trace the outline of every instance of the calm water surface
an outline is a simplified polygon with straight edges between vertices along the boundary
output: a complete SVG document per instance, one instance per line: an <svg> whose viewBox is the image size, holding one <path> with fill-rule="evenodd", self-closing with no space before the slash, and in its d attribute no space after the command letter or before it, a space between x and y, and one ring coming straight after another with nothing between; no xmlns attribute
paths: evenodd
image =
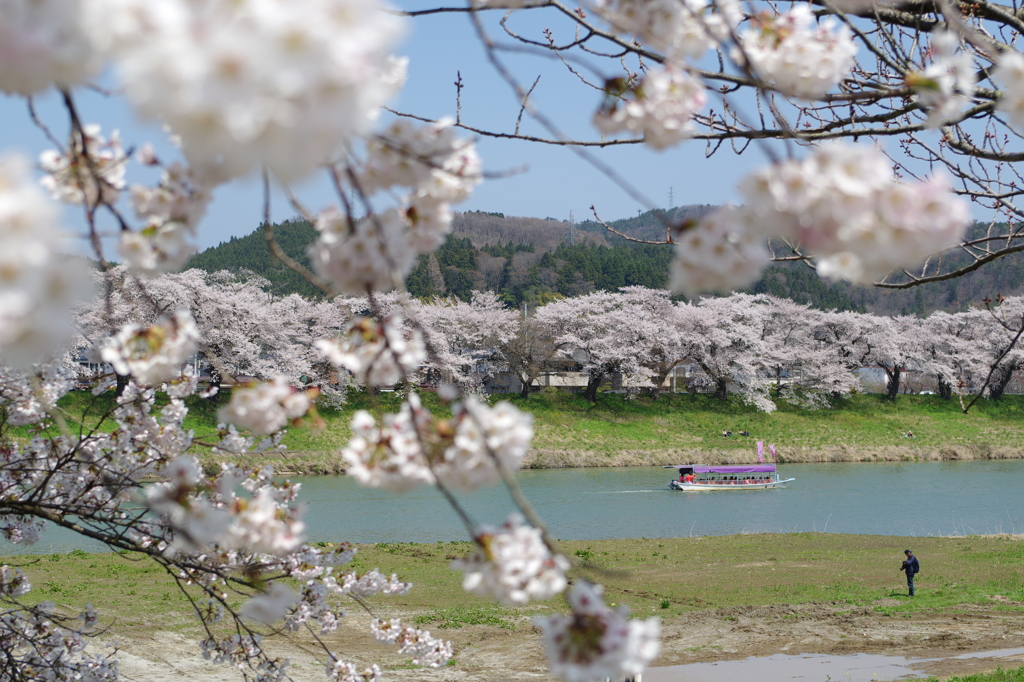
<svg viewBox="0 0 1024 682"><path fill-rule="evenodd" d="M1024 460L904 463L848 463L781 466L783 476L797 478L788 488L775 490L683 493L666 487L674 471L653 467L528 470L520 473L520 485L558 539L649 538L746 533L807 531L911 536L1024 533ZM467 536L458 518L434 489L423 488L401 496L363 488L347 477L298 477L303 486L300 498L310 505L306 517L309 540L366 542L397 541L425 542L462 539ZM501 524L514 505L505 489L496 487L466 497L465 508L477 523ZM66 532L48 531L33 551L44 553L99 549Z"/></svg>
<svg viewBox="0 0 1024 682"><path fill-rule="evenodd" d="M655 467L597 468L522 471L519 478L522 488L558 539L590 539L813 531L914 536L1024 532L1024 460L917 463L871 463L783 465L783 476L797 478L788 488L774 490L684 493L666 488L673 471ZM425 488L400 497L358 487L350 478L303 478L303 498L311 504L307 519L312 540L393 541L431 541L465 538L457 517L434 490ZM496 488L470 495L464 505L477 522L500 524L513 506L505 490Z"/></svg>

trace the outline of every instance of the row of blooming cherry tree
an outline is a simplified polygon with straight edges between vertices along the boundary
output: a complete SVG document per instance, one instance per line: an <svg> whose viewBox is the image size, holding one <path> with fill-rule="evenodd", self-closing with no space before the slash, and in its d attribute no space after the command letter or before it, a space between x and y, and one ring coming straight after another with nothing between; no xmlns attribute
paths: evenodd
<svg viewBox="0 0 1024 682"><path fill-rule="evenodd" d="M1019 249L1020 126L1024 121L1024 59L1013 44L1023 27L1015 6L986 1L821 0L815 3L724 0L590 0L575 8L554 0L483 0L397 12L367 0L10 0L0 4L0 87L53 146L36 164L9 152L0 155L0 356L5 364L0 445L0 528L8 541L30 544L46 524L56 524L157 563L184 587L203 628L202 653L260 680L289 679L288 662L265 653L262 634L306 629L317 641L343 623L343 602L409 589L398 578L344 570L355 549L304 546L296 486L231 464L207 476L187 450L200 445L183 423L198 377L180 368L200 351L221 374L247 371L268 379L233 392L221 415L233 430L210 447L231 450L266 447L285 424L308 414L314 392L296 388L286 374L344 369L360 384L414 386L425 372L453 379L439 393L452 404L452 419L431 416L410 389L398 414L357 413L346 454L359 481L396 490L435 484L458 510L460 492L496 482L509 487L520 511L500 527L466 527L478 550L458 563L467 588L515 605L564 593L569 614L537 619L554 673L574 682L635 675L658 654L658 625L604 605L600 586L568 577L571 568L517 489L513 472L531 442L531 418L505 402L490 406L466 390L464 357L475 343L516 348L507 365L527 377L548 347L574 358L596 382L610 372L657 377L690 356L721 391L732 380L750 400L768 409L765 373L800 377L802 401L848 389L855 364L878 363L896 379L910 365L936 372L942 391L997 385L1014 355L1020 321L994 325L968 314L928 319L944 332L921 333L912 321L786 311L786 303L737 297L673 307L664 294L629 291L551 304L533 318L538 326L485 326L495 304L407 305L378 292L398 290L419 256L435 250L450 230L451 204L466 199L485 176L473 142L461 132L571 147L637 198L640 193L589 150L627 143L665 149L691 138L706 140L709 152L757 150L771 162L738 182L744 206L724 208L695 223L667 224L665 242L674 244L671 287L684 292L741 288L772 258L803 260L823 275L898 287L955 276ZM499 79L506 80L522 107L512 130L467 126L457 96L452 119L430 120L402 111L381 122L382 108L405 83L406 62L393 56L410 16L466 15ZM224 278L151 279L179 267L195 249L196 231L219 186L253 174L263 178L268 248L328 294L359 297L357 319L292 299L272 300L256 285ZM0 565L0 679L116 679L117 661L85 645L98 617L90 607L80 617L26 597L32 587L21 569ZM72 312L95 292L101 296L83 329L91 358L108 362L128 380L101 428L85 432L69 429L55 400L68 387L54 359L73 342ZM570 71L597 100L596 136L570 139L537 107L506 61L519 55L540 56ZM270 228L272 186L318 229L308 268L282 253ZM165 125L167 144L122 139L79 97L84 89L126 102L139 117ZM451 646L399 621L373 621L373 634L430 668L451 657ZM95 290L84 262L62 255L59 200L80 211L81 239L103 273ZM314 213L292 195L291 185L316 175L335 192L333 206ZM377 680L379 668L358 666L324 645L323 659L329 679ZM990 230L965 242L969 199L993 217ZM536 12L563 23L534 37L516 22ZM60 120L43 120L33 99L48 92L62 105ZM957 244L969 259L954 266L936 255ZM306 321L274 329L291 305ZM13 424L33 424L29 441L12 438ZM111 241L128 271L111 269ZM519 128L524 116L540 125L541 135ZM848 141L890 139L889 148ZM286 348L267 365L266 347ZM490 34L502 30L513 49ZM109 75L116 88L95 85Z"/></svg>
<svg viewBox="0 0 1024 682"><path fill-rule="evenodd" d="M684 376L677 389L711 391L724 399L731 390L761 410L772 411L779 399L810 407L828 407L829 401L861 388L858 370L868 366L882 369L890 398L899 392L909 371L918 377L917 384L946 398L982 393L998 399L1024 361L1016 338L1024 320L1024 299L1017 297L956 313L934 312L926 319L819 310L772 296L741 294L674 303L668 291L634 287L558 300L538 308L529 317L502 304L492 292L475 292L470 302L450 298L421 301L396 292L375 296L373 304L392 325L380 331L364 320L372 305L367 297L338 297L329 302L309 300L297 295L274 297L262 278L192 270L149 279L144 297L131 296L134 288L126 285L127 270L121 267L95 278L115 285L109 298L96 298L80 310L77 344L64 360L71 365L103 338L111 318L119 325L151 325L167 310L188 310L195 324L197 357L210 367L214 389L222 376L268 381L280 377L293 386L317 386L320 404L341 405L347 386L393 385L404 377L399 368L367 361L381 350L371 342L353 348L342 332L357 318L360 334L389 334L411 383L435 386L448 382L477 393L498 373L516 377L524 397L548 375L573 371L586 375L586 396L593 401L599 387L614 378L657 394L680 373ZM124 377L144 375L141 367L130 368L119 350L107 345L98 352Z"/></svg>
<svg viewBox="0 0 1024 682"><path fill-rule="evenodd" d="M860 389L859 369L876 366L884 370L889 398L895 397L907 370L932 378L928 387L944 396L984 393L998 399L1024 360L1024 349L1018 348L1018 334L1024 326L1024 298L1003 299L1000 304L956 313L938 311L923 319L910 316L890 317L852 312L822 311L784 299L763 295L736 294L726 297L704 298L694 303L672 303L668 292L629 286L618 293L596 293L546 304L525 325L543 331L558 352L577 361L588 377L588 397L593 399L598 386L616 373L649 381L652 390L659 391L676 367L687 367L689 387L714 391L721 399L734 389L748 402L767 412L776 409L773 397L809 407L827 407L830 400Z"/></svg>

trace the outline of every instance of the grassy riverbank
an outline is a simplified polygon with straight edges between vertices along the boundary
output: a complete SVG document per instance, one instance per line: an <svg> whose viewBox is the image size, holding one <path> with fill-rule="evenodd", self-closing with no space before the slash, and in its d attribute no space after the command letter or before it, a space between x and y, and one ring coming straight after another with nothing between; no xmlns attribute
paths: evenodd
<svg viewBox="0 0 1024 682"><path fill-rule="evenodd" d="M876 461L1015 458L1024 456L1018 433L1024 417L1024 396L1007 396L996 402L981 399L968 415L962 413L956 400L945 401L936 396L899 396L894 403L874 394L853 395L828 410L804 410L785 404L769 415L734 400L724 402L707 395L663 395L656 400L644 395L631 400L616 394L601 394L594 404L575 394L542 393L511 401L534 415L536 437L526 467L654 465L690 461L713 463L754 462L754 441L777 444L780 460L788 462ZM344 410L321 410L325 428L292 427L285 438L289 455L251 458L252 463L273 461L283 470L298 473L339 473L344 467L338 452L350 436L348 425L355 410L364 408L378 413L398 410L402 395L388 392L376 397L353 391ZM112 409L111 395L94 398L89 393L73 392L60 401L72 425L92 428L98 416ZM190 398L186 427L194 430L200 442L216 442L216 413L221 402ZM446 415L448 409L430 392L422 400L435 414ZM720 433L725 430L750 432L750 437L723 438ZM902 436L908 429L915 433L913 440ZM193 450L201 455L209 449L197 446ZM19 429L18 435L28 435L28 429Z"/></svg>
<svg viewBox="0 0 1024 682"><path fill-rule="evenodd" d="M577 563L576 576L603 582L607 603L628 606L637 617L660 616L664 635L663 653L656 665L767 654L786 647L786 637L800 643L790 652L927 650L942 645L952 650L1018 647L1024 620L1024 539L1007 537L915 538L804 533L665 539L613 540L562 543L563 551ZM371 599L370 609L386 618L400 615L456 643L456 669L471 670L492 646L511 649L513 656L541 656L531 622L532 616L566 609L560 598L521 608L507 608L461 590L461 575L450 568L450 561L472 549L466 541L428 544L394 543L361 546L352 568L362 571L377 567L414 583L414 589L405 596ZM199 637L190 606L169 577L153 564L117 554L72 554L4 559L22 565L35 587L30 596L53 601L72 614L89 602L101 608L101 618L130 654L135 643ZM347 626L326 640L364 660L382 660L388 670L408 669L408 662ZM908 541L923 563L916 598L907 598L899 566ZM981 624L983 638L963 641L973 622ZM956 634L933 638L924 628L927 623ZM354 607L349 618L363 627L366 616ZM1018 677L992 677L991 682L1020 681ZM812 639L802 639L804 630L814 633Z"/></svg>
<svg viewBox="0 0 1024 682"><path fill-rule="evenodd" d="M813 533L794 533L561 542L562 551L575 562L577 576L604 583L606 602L628 605L637 616L647 614L670 618L694 611L822 602L869 606L886 615L910 614L926 609L956 610L974 605L1024 613L1024 541L1019 537L972 536L949 538L914 538ZM93 554L76 551L66 554L17 557L36 588L31 594L38 600L49 599L74 611L88 603L109 605L117 630L188 624L190 608L171 579L155 563L115 553ZM515 629L522 615L565 608L560 600L518 609L503 607L486 598L463 592L460 574L450 568L451 561L472 551L471 543L458 541L434 543L384 543L361 546L349 569L394 572L416 586L408 595L376 599L374 607L414 614L418 622L446 630L480 622ZM903 575L897 571L908 542L922 562L916 599L907 599Z"/></svg>

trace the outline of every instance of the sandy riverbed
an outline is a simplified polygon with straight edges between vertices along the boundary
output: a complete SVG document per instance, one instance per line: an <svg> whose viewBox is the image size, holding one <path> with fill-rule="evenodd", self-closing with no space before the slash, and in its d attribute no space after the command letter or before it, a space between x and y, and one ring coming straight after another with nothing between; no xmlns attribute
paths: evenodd
<svg viewBox="0 0 1024 682"><path fill-rule="evenodd" d="M820 604L743 607L686 613L663 623L663 649L654 666L733 660L783 653L849 654L858 653L884 654L933 659L914 668L942 677L1024 664L1020 657L964 659L953 658L964 653L1020 647L1024 640L1024 612L999 608L1024 606L995 596L991 606L965 606L956 613L941 612L887 615L868 606L851 607L847 604ZM379 662L385 669L385 679L430 679L438 682L512 680L547 680L543 650L531 623L523 618L513 630L481 626L434 632L454 641L456 664L438 671L407 669L407 660L364 635L366 616L354 615L345 629L327 639L329 644L357 663ZM241 679L230 669L203 661L190 637L164 631L144 640L120 639L123 678L159 682L191 678L214 682ZM323 669L311 642L295 642L272 649L279 655L292 657L295 680L323 680ZM897 605L897 599L879 601L875 606Z"/></svg>

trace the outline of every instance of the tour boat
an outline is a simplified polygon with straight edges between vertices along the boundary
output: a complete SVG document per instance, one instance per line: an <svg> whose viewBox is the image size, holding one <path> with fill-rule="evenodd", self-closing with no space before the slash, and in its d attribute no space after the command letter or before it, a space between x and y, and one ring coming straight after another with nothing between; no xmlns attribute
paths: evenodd
<svg viewBox="0 0 1024 682"><path fill-rule="evenodd" d="M772 464L710 466L700 465L670 465L663 468L678 469L680 477L692 473L694 477L693 482L685 482L675 479L668 484L672 490L691 491L756 490L756 489L783 488L795 478L780 478L776 465Z"/></svg>

